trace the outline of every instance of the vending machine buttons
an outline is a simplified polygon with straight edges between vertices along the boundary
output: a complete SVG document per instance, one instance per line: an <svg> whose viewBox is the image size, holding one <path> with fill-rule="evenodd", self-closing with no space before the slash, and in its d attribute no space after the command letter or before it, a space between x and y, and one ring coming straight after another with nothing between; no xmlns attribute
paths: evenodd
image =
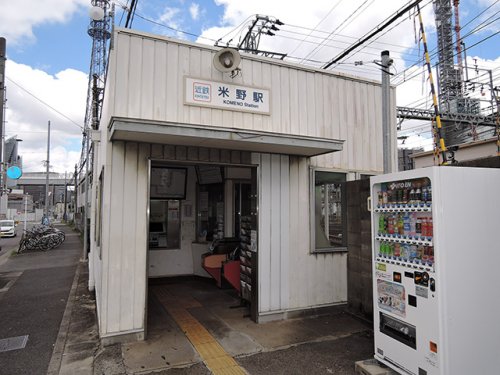
<svg viewBox="0 0 500 375"><path fill-rule="evenodd" d="M422 282L422 273L417 271L415 271L414 274L414 282L416 285L420 285Z"/></svg>
<svg viewBox="0 0 500 375"><path fill-rule="evenodd" d="M435 279L434 278L430 278L430 289L433 293L435 291L436 287L435 283Z"/></svg>
<svg viewBox="0 0 500 375"><path fill-rule="evenodd" d="M393 281L400 283L402 282L402 278L401 273L397 272L394 272L393 275Z"/></svg>

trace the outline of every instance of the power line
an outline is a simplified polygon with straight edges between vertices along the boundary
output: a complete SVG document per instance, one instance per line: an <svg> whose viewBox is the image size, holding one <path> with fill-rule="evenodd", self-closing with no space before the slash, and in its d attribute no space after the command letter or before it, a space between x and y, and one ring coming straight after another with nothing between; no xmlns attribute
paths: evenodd
<svg viewBox="0 0 500 375"><path fill-rule="evenodd" d="M76 126L81 130L83 130L83 126L80 125L69 117L50 105L35 95L10 78L6 77L7 79L19 88L37 100L41 103L49 108L69 121Z"/></svg>
<svg viewBox="0 0 500 375"><path fill-rule="evenodd" d="M465 51L466 51L482 43L499 34L500 32L500 31L498 31L490 35L467 47L462 50ZM414 78L418 75L420 75L420 73L418 73L406 79L405 79L398 83L394 83L397 87L406 81L407 81ZM440 64L438 61L433 67L435 67L434 68ZM452 55L456 57L456 53ZM399 76L401 74L400 72Z"/></svg>
<svg viewBox="0 0 500 375"><path fill-rule="evenodd" d="M283 34L278 34L275 36L290 40L303 41L300 39L291 37L282 35ZM393 58L398 60L414 62L414 60L411 60L400 57L394 56ZM380 53L366 52L365 53L365 54L373 56L380 57ZM324 45L326 46L336 48L345 48L329 43L328 43ZM306 40L305 43L320 45L321 43L316 42L308 40ZM350 45L352 43L336 40L336 42ZM312 60L307 58L303 57L305 58L300 58L304 61L308 61ZM318 38L316 37L312 36L314 37L312 38ZM372 48L370 49L374 49L376 48Z"/></svg>
<svg viewBox="0 0 500 375"><path fill-rule="evenodd" d="M461 38L462 41L467 38L471 36L476 32L494 22L495 20L492 21L485 24L484 21L483 21L475 27L477 28L481 26L479 29L469 32L463 36ZM414 67L423 62L424 60L422 57L421 59L404 70L395 76L394 79L399 77L403 74L404 74L413 67ZM432 58L436 56L443 48L448 48L452 46L453 45L447 45L438 50L438 47L436 47L431 51L430 57ZM466 50L470 48L471 47L468 47L463 50ZM458 55L455 52L453 56L454 56ZM477 16L472 19L475 19L479 16ZM488 19L491 18L490 16Z"/></svg>
<svg viewBox="0 0 500 375"><path fill-rule="evenodd" d="M178 29L172 27L148 18L137 13L135 13L135 15L143 20L151 23L168 29L173 31L187 35L194 37L203 39L208 40L212 42L217 42L217 40L210 38L205 37L189 32Z"/></svg>
<svg viewBox="0 0 500 375"><path fill-rule="evenodd" d="M334 58L327 64L322 69L328 69L332 65L348 55L348 54L371 38L377 34L382 31L390 25L402 15L411 9L423 0L415 0L408 4L404 7L398 11L384 22L384 24L378 26L370 32L366 34L350 47L340 54Z"/></svg>
<svg viewBox="0 0 500 375"><path fill-rule="evenodd" d="M405 50L414 50L415 47L408 46L410 47L396 47L404 50L402 51L393 51L402 55L407 55L413 58L419 57L419 55L410 51L406 52ZM281 29L282 32L292 34L303 36L307 34L284 29ZM380 52L381 48L387 49L386 44L382 42L374 42L377 44L384 45L384 47L376 48L378 47L367 47L374 50ZM336 39L335 42L348 45L352 44L352 42L343 40ZM280 34L281 37L287 38L292 40L303 41L304 39L295 38L288 36L284 36ZM355 37L345 36L341 34L337 34L334 36L339 37L353 39L358 39ZM323 40L324 38L320 36L313 35L309 35L309 39L310 38ZM326 46L337 47L332 44L326 44ZM306 43L319 43L315 42L307 40ZM377 56L380 56L380 53L377 52ZM334 40L330 40L333 42Z"/></svg>
<svg viewBox="0 0 500 375"><path fill-rule="evenodd" d="M362 9L368 2L369 1L373 2L373 0L365 0L362 4L355 9L351 14L326 37L324 39L322 43L307 54L305 57L313 56L321 49L323 45L326 41L330 39L330 37L334 35L336 31L340 29L347 21L347 24L351 23L354 19L354 15Z"/></svg>
<svg viewBox="0 0 500 375"><path fill-rule="evenodd" d="M391 43L385 42L377 42L377 44L383 45L385 46L396 47L404 49L416 49L416 47L406 46ZM313 30L313 29L297 25L287 24L286 23L285 27L288 26L289 27L307 30ZM356 40L359 38L357 37L337 33L336 36L342 37L350 39ZM295 33L301 35L307 35L305 34L287 30L283 27L282 31L291 33ZM330 34L330 32L322 30L315 30L316 33Z"/></svg>
<svg viewBox="0 0 500 375"><path fill-rule="evenodd" d="M461 29L465 28L468 25L473 21L479 17L483 14L500 1L500 0L496 0L496 1L482 11L462 26L461 25Z"/></svg>

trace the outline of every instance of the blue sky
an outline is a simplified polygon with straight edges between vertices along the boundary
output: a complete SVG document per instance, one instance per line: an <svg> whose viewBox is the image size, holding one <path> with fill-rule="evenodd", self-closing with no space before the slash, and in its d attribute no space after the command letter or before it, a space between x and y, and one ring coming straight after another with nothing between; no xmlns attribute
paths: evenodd
<svg viewBox="0 0 500 375"><path fill-rule="evenodd" d="M87 33L90 0L1 0L3 4L0 14L0 35L7 38L7 137L16 134L24 140L20 148L27 170L41 170L45 152L46 126L48 119L53 123L53 171L73 170L80 154L81 130L78 126L83 124L90 56L91 40ZM261 48L290 54L292 62L300 62L319 67L407 2L402 0L389 2L381 0L317 0L310 2L297 1L241 0L191 1L183 0L139 0L132 28L143 31L212 44L211 40L217 39L229 33L225 41L231 38L236 42L242 33L231 32L241 26L240 31L244 31L246 23L255 13L277 17L286 24L273 37L262 37ZM491 38L467 51L471 65L476 57L480 66L495 69L500 66L500 43L499 24L500 2L493 0L461 0L462 37L477 28L481 28L465 38L466 45L470 46L485 38ZM341 72L378 79L381 73L372 61L379 58L381 49L389 49L396 62L394 71L401 73L421 56L422 48L415 45L413 20L405 16L405 22L393 29L369 46L334 68ZM417 66L402 75L395 75L395 82L402 83L398 88L398 104L402 105L416 101L421 95L428 96L420 75L414 73L423 70ZM432 5L427 5L422 9L431 49L435 47L435 32ZM116 5L115 24L124 26L123 6L131 1L120 0ZM425 141L424 130L410 133L416 146ZM202 39L172 30L172 28L208 38ZM324 44L325 37L335 29L336 36ZM403 77L415 77L403 84ZM364 65L355 65L353 61L363 61ZM56 109L58 113L40 101Z"/></svg>

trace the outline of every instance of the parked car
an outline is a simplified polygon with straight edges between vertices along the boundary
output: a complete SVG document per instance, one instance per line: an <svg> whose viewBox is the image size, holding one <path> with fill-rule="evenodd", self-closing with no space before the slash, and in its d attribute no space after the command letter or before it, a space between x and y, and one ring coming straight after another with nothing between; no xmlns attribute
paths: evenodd
<svg viewBox="0 0 500 375"><path fill-rule="evenodd" d="M0 220L0 237L16 237L16 233L15 226L16 226L13 220Z"/></svg>

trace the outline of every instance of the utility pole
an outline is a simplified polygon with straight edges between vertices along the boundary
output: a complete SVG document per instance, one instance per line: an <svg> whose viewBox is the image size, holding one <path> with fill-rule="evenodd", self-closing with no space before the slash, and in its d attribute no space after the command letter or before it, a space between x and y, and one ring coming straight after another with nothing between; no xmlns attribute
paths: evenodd
<svg viewBox="0 0 500 375"><path fill-rule="evenodd" d="M27 228L27 210L28 194L25 193L24 196L24 232L22 233L25 233Z"/></svg>
<svg viewBox="0 0 500 375"><path fill-rule="evenodd" d="M383 168L384 174L392 172L392 147L390 121L391 110L390 101L390 76L389 69L393 62L394 61L390 58L390 54L387 50L381 52L382 78L382 118L383 140Z"/></svg>
<svg viewBox="0 0 500 375"><path fill-rule="evenodd" d="M50 158L50 130L51 124L49 120L48 122L48 129L47 146L47 150L46 171L46 187L45 208L45 215L48 221L49 215L49 178Z"/></svg>
<svg viewBox="0 0 500 375"><path fill-rule="evenodd" d="M0 168L0 214L4 215L7 211L7 198L2 197L5 195L4 183L6 179L4 174L5 170L4 159L4 143L5 139L4 134L4 118L5 96L5 72L6 50L6 39L0 36L0 134L1 138L0 145Z"/></svg>
<svg viewBox="0 0 500 375"><path fill-rule="evenodd" d="M78 197L77 193L78 189L77 190L78 182L78 177L77 164L75 164L74 181L74 196L73 215L73 219L75 222L76 225L76 215L78 204Z"/></svg>
<svg viewBox="0 0 500 375"><path fill-rule="evenodd" d="M67 184L67 173L65 170L65 182L64 199L64 204L63 215L63 219L66 223L67 219Z"/></svg>

